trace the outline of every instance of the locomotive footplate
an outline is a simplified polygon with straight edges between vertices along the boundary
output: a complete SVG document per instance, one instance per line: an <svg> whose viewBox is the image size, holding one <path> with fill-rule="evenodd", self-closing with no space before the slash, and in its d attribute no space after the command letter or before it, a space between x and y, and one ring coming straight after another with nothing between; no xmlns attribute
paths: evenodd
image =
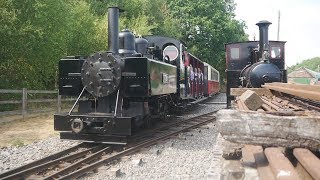
<svg viewBox="0 0 320 180"><path fill-rule="evenodd" d="M91 113L89 114L74 114L70 115L66 114L58 114L54 115L54 128L56 131L60 131L60 138L63 139L81 140L88 141L92 141L109 143L113 143L119 142L120 144L124 144L126 140L126 137L132 135L132 129L134 125L134 121L137 117L115 117L111 114L103 113Z"/></svg>

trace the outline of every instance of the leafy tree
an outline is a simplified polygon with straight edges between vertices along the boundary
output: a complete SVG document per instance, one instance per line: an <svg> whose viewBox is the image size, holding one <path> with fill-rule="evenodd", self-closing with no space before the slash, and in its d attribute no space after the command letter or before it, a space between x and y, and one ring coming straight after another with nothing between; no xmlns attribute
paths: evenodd
<svg viewBox="0 0 320 180"><path fill-rule="evenodd" d="M167 36L181 39L187 43L190 51L202 59L218 68L221 73L224 69L224 43L234 41L240 41L247 38L243 30L245 24L234 19L234 4L232 0L215 0L211 1L199 0L197 2L190 0L139 0L110 0L106 1L100 0L27 0L23 1L15 0L1 0L0 5L0 77L1 81L0 88L12 88L53 89L57 80L57 66L59 59L67 55L88 55L96 51L107 49L107 7L112 6L118 6L126 11L120 15L121 29L127 28L136 32L136 34L145 35L151 34Z"/></svg>
<svg viewBox="0 0 320 180"><path fill-rule="evenodd" d="M70 54L79 55L88 54L98 50L106 48L107 39L100 40L101 37L105 39L106 29L97 24L103 21L103 18L97 17L90 12L90 6L84 1L80 1L72 0L68 1L64 0L28 0L24 1L12 0L7 1L1 1L0 8L1 21L4 25L0 30L1 39L0 54L0 64L1 78L5 83L0 84L0 88L20 88L25 87L39 89L53 89L57 80L57 65L60 58Z"/></svg>
<svg viewBox="0 0 320 180"><path fill-rule="evenodd" d="M211 0L213 1L199 0L196 3L192 0L168 0L170 9L174 17L179 19L182 34L182 38L187 44L192 52L201 59L216 67L220 72L224 72L225 69L225 55L224 44L230 42L246 40L247 36L244 31L245 24L242 22L234 19L234 8L235 6L232 0ZM224 73L220 74L224 77Z"/></svg>

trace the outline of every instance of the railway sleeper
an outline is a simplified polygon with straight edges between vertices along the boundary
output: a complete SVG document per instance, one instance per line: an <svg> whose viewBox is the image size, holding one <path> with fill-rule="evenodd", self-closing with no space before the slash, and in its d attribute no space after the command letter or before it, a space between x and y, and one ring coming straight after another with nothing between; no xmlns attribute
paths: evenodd
<svg viewBox="0 0 320 180"><path fill-rule="evenodd" d="M308 149L304 148L295 148L271 147L263 148L262 146L252 145L244 145L241 150L242 156L241 160L229 159L224 159L222 167L224 167L221 173L221 178L236 179L249 179L258 176L262 180L289 179L297 180L304 179L320 179L320 170L319 172L320 163L319 154L313 152Z"/></svg>

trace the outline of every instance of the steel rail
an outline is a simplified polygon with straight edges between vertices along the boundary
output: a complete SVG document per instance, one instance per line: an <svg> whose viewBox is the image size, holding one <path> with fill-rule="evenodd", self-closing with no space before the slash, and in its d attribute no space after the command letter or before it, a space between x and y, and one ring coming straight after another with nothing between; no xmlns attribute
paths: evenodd
<svg viewBox="0 0 320 180"><path fill-rule="evenodd" d="M50 156L20 167L7 172L2 174L1 175L0 179L19 179L24 178L33 174L57 165L61 163L62 162L71 161L79 158L84 156L90 152L99 150L102 147L98 146L95 146L89 149L86 149L82 151L73 154L69 154L74 152L80 148L84 148L83 145L88 143L83 143L78 145Z"/></svg>
<svg viewBox="0 0 320 180"><path fill-rule="evenodd" d="M146 130L143 134L137 134L130 137L131 142L132 141L136 140L141 137L143 137L148 133L154 133L156 131L161 132L161 129L168 130L166 129L171 128L180 124L184 123L189 122L198 118L200 118L212 115L216 113L218 111L212 111L214 112L207 113L197 116L181 120L177 120L156 128Z"/></svg>
<svg viewBox="0 0 320 180"><path fill-rule="evenodd" d="M61 151L52 155L46 157L36 161L30 163L25 165L8 171L1 174L0 175L0 179L4 178L5 177L9 176L18 172L20 172L26 169L28 169L38 165L41 164L48 162L61 157L80 148L86 145L88 143L82 143L80 144L79 144L63 151Z"/></svg>
<svg viewBox="0 0 320 180"><path fill-rule="evenodd" d="M83 143L68 149L42 159L4 173L0 175L0 179L20 179L27 178L33 175L39 176L42 179L66 179L75 178L87 172L95 169L104 164L109 163L116 159L125 155L139 151L139 149L147 147L157 143L159 141L167 139L182 132L193 128L198 127L215 119L214 114L216 111L182 120L178 120L172 123L167 124L158 128L152 129L138 136L132 136L132 143L127 145L125 150L118 152L113 152L113 156L111 153L116 146L108 146L104 144L98 144L95 146L76 153L71 153L76 151L80 148L84 148L92 144L88 143ZM55 167L65 162L69 162L74 160L74 163L66 167L60 169L52 174L50 168ZM36 175L39 171L42 175ZM94 154L89 154L91 152Z"/></svg>
<svg viewBox="0 0 320 180"><path fill-rule="evenodd" d="M51 175L44 178L46 180L51 179L55 179L60 177L61 176L66 175L66 174L71 172L79 168L79 167L81 168L85 164L91 162L96 159L104 155L104 154L112 151L112 147L110 146L108 147L106 147L101 150L97 151L96 153L92 154L85 158L63 169L62 169L55 173Z"/></svg>
<svg viewBox="0 0 320 180"><path fill-rule="evenodd" d="M72 179L76 178L86 173L87 172L92 171L105 164L109 163L122 157L136 152L143 148L145 148L154 144L158 142L169 138L187 130L195 128L212 121L215 120L215 117L211 117L208 119L196 119L201 122L196 124L185 127L179 130L177 130L173 132L167 133L161 136L147 140L146 141L133 146L127 149L117 153L108 157L108 155L102 156L100 160L92 164L88 165L69 174L58 178L57 179L63 180Z"/></svg>

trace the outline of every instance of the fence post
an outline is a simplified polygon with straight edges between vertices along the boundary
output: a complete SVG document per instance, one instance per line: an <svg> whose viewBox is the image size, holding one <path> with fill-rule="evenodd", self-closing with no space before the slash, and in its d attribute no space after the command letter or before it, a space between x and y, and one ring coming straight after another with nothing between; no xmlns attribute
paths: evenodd
<svg viewBox="0 0 320 180"><path fill-rule="evenodd" d="M57 113L60 113L61 111L61 95L59 95L59 90L58 92L57 105Z"/></svg>
<svg viewBox="0 0 320 180"><path fill-rule="evenodd" d="M27 114L27 90L28 89L24 88L22 90L22 114L23 118L25 118Z"/></svg>

